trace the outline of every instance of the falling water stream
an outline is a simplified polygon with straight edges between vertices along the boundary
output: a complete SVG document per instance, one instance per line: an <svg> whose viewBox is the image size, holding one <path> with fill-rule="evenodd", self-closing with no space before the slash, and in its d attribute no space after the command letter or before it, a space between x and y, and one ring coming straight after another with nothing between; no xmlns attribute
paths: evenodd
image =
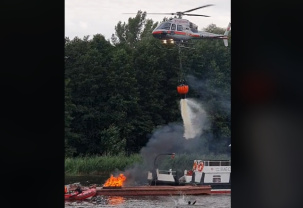
<svg viewBox="0 0 303 208"><path fill-rule="evenodd" d="M180 103L181 107L181 115L183 120L184 128L184 137L187 139L193 138L194 136L194 132L192 126L190 114L191 113L189 108L187 104L187 99L181 99Z"/></svg>
<svg viewBox="0 0 303 208"><path fill-rule="evenodd" d="M199 104L195 101L191 99L181 99L180 101L181 111L181 115L183 120L184 128L184 137L185 139L189 139L194 138L202 133L202 130L206 116L205 112Z"/></svg>

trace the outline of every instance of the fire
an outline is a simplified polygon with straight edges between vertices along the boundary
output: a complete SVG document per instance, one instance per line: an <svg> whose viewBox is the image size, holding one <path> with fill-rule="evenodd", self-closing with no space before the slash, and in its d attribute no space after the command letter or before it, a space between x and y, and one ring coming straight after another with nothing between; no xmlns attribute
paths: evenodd
<svg viewBox="0 0 303 208"><path fill-rule="evenodd" d="M107 178L107 180L103 186L106 187L121 187L123 186L123 182L127 179L126 178L123 174L121 174L117 177L114 177L112 174L108 180Z"/></svg>

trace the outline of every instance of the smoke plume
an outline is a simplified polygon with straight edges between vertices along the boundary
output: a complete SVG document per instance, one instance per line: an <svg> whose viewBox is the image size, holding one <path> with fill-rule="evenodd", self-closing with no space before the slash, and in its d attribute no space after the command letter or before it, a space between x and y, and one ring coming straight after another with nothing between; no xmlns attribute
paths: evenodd
<svg viewBox="0 0 303 208"><path fill-rule="evenodd" d="M201 154L208 147L205 147L205 135L203 135L203 131L209 128L208 117L201 102L195 99L189 98L180 100L180 113L182 117L182 123L171 123L165 126L160 127L154 131L146 146L141 149L140 153L143 159L143 164L135 164L131 167L127 169L124 173L127 178L125 185L140 185L147 184L147 171L150 171L154 167L155 157L160 154L170 153L181 154L187 153L192 154ZM224 93L217 91L211 91L206 82L202 82L194 77L190 75L187 80L191 87L197 92L204 96L212 95L221 100L219 108L226 112L230 112L230 98L225 97ZM210 138L212 135L208 135Z"/></svg>
<svg viewBox="0 0 303 208"><path fill-rule="evenodd" d="M186 107L188 114L186 115L181 115L186 118L190 125L189 129L181 123L171 123L155 130L152 135L146 146L141 149L140 153L143 159L143 164L136 164L132 167L126 170L124 174L127 178L125 185L141 185L147 183L147 171L152 169L154 167L155 157L160 154L166 154L175 153L176 155L186 153L201 153L201 149L203 149L203 142L200 137L204 129L207 125L207 117L206 113L198 102L193 99L183 99L179 102L186 102L187 106ZM186 138L187 135L190 134L190 139ZM159 161L161 161L161 157L159 157ZM185 132L188 131L186 135Z"/></svg>

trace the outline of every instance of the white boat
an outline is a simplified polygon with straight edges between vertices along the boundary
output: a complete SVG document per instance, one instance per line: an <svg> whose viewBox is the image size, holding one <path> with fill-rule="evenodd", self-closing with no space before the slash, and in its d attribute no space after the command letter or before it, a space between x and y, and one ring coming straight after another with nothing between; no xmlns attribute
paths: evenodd
<svg viewBox="0 0 303 208"><path fill-rule="evenodd" d="M148 180L150 185L210 185L212 188L210 193L231 193L231 160L194 160L193 167L191 170L184 170L184 175L177 180L176 171L172 171L172 169L167 170L163 170L155 169L152 172L148 171Z"/></svg>

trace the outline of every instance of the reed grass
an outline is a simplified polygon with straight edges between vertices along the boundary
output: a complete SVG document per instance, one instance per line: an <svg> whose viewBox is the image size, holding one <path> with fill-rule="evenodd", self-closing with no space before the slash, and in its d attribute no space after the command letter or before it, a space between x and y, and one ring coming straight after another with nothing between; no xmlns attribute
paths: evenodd
<svg viewBox="0 0 303 208"><path fill-rule="evenodd" d="M135 154L127 157L123 155L113 156L88 156L72 158L66 158L65 161L65 175L99 175L112 172L118 170L122 171L126 168L136 163L141 163L142 159L140 155L139 154Z"/></svg>

